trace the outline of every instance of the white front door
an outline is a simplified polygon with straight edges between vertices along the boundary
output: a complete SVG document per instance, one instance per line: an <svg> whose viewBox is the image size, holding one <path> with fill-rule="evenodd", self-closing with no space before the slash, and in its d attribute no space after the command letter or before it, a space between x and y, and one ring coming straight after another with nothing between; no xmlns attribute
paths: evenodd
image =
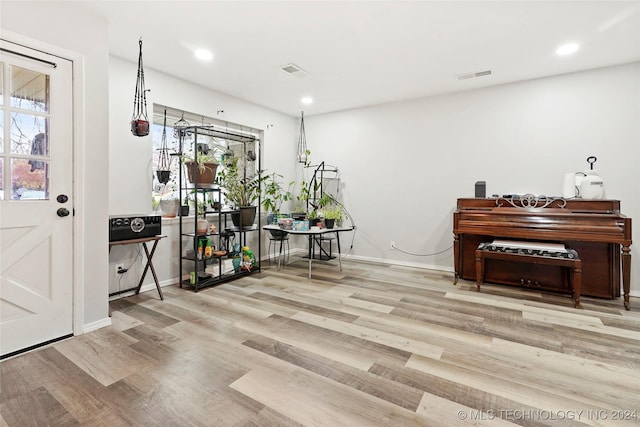
<svg viewBox="0 0 640 427"><path fill-rule="evenodd" d="M0 178L0 357L6 357L23 350L73 334L73 179L72 148L73 136L72 107L72 62L0 40Z"/></svg>

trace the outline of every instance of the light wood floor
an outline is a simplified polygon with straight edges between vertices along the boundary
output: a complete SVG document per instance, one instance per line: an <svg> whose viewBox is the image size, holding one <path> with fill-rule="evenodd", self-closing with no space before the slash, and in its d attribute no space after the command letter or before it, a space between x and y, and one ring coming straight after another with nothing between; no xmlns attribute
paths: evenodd
<svg viewBox="0 0 640 427"><path fill-rule="evenodd" d="M307 279L306 261L298 259L281 271L265 267L261 273L197 293L176 287L164 287L165 301L160 301L156 291L111 302L113 325L1 363L0 426L63 425L117 426L310 426L605 425L617 426L640 425L640 300L632 298L632 311L625 312L621 302L583 298L581 311L573 308L570 297L486 284L478 294L473 283L463 281L454 287L451 275L427 270L344 261L342 273L333 263L314 263L312 280Z"/></svg>

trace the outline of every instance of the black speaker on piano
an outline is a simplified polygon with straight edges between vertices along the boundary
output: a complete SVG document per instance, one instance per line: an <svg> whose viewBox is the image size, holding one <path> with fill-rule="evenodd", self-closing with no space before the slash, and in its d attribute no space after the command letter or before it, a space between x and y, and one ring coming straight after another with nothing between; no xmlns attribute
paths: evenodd
<svg viewBox="0 0 640 427"><path fill-rule="evenodd" d="M484 181L477 181L475 184L475 197L478 198L485 198L486 196L486 182Z"/></svg>

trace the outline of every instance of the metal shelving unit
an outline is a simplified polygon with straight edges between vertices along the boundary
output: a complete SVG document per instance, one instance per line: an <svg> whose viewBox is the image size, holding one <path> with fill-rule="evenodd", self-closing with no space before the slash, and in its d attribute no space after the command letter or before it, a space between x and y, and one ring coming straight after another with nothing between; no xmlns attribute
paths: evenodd
<svg viewBox="0 0 640 427"><path fill-rule="evenodd" d="M179 227L180 243L179 248L180 270L180 287L187 286L196 291L236 279L260 271L261 245L261 230L260 200L258 200L256 211L257 224L244 225L239 210L223 208L223 189L216 185L197 183L197 173L194 182L190 183L185 179L184 164L180 163L179 184L181 193L192 193L196 202L196 213L193 226L186 224L184 217L180 217ZM189 126L179 129L179 145L181 158L186 148L192 151L196 161L201 152L197 148L207 140L216 139L225 141L228 155L232 150L236 156L244 156L242 163L245 176L249 173L260 174L260 141L255 136L226 131L214 126ZM233 257L234 242L240 249L240 256L242 256L242 248L247 245L247 235L253 232L258 232L254 266L249 270L236 270L230 261ZM225 249L227 254L199 258L198 253L199 242L208 239L217 250ZM206 234L198 234L198 220L202 216L210 223L216 224L216 232L207 230ZM204 200L206 207L205 211L198 212L198 200ZM215 209L207 202L211 200L218 202ZM231 216L236 216L236 224L233 224ZM222 163L218 167L225 167Z"/></svg>

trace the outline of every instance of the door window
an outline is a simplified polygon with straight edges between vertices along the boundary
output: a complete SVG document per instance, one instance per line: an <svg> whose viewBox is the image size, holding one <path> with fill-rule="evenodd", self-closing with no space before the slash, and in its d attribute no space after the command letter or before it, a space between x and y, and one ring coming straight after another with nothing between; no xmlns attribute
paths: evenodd
<svg viewBox="0 0 640 427"><path fill-rule="evenodd" d="M49 142L50 78L47 74L13 65L1 64L0 79L0 107L2 111L0 122L2 141L0 145L0 200L49 200ZM8 104L4 95L9 93Z"/></svg>

